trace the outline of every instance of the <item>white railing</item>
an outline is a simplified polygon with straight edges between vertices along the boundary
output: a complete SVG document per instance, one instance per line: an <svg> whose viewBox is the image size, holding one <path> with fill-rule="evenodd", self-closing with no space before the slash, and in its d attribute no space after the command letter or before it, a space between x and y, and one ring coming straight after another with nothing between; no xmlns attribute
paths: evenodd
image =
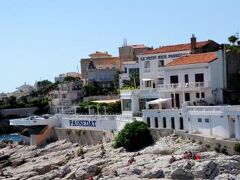
<svg viewBox="0 0 240 180"><path fill-rule="evenodd" d="M18 119L14 119L10 120L10 125L17 126L32 126L47 125L52 125L56 124L56 120L57 122L56 118L52 117L53 118L45 119L33 119L33 120L25 118Z"/></svg>
<svg viewBox="0 0 240 180"><path fill-rule="evenodd" d="M182 89L194 89L205 88L209 87L209 82L191 82L189 83L180 83L164 84L160 84L157 86L161 89L159 90L167 90Z"/></svg>

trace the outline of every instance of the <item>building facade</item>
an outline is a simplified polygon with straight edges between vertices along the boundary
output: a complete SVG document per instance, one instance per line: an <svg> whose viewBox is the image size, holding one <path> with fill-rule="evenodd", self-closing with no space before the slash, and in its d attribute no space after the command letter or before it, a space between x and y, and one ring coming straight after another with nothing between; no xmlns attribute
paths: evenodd
<svg viewBox="0 0 240 180"><path fill-rule="evenodd" d="M89 55L90 58L81 59L80 63L81 65L81 70L82 78L84 82L84 84L87 84L88 82L89 76L89 65L91 61L94 65L96 69L107 69L107 68L111 69L115 68L116 70L120 70L120 61L119 57L114 57L106 52L100 52L96 51L95 53Z"/></svg>

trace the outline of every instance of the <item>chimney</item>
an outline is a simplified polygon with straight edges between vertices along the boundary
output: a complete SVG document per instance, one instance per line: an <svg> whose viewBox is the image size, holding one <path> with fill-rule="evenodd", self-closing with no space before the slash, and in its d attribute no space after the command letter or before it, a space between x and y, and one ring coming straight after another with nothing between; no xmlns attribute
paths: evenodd
<svg viewBox="0 0 240 180"><path fill-rule="evenodd" d="M194 54L196 50L196 38L194 34L192 34L191 41L191 54Z"/></svg>

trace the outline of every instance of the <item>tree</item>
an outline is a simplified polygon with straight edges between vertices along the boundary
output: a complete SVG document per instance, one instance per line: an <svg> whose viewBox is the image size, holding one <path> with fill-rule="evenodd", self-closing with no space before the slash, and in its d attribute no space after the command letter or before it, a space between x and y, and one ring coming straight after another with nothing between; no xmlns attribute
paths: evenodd
<svg viewBox="0 0 240 180"><path fill-rule="evenodd" d="M237 43L238 46L240 46L240 40L238 40Z"/></svg>
<svg viewBox="0 0 240 180"><path fill-rule="evenodd" d="M64 82L73 82L77 80L80 80L80 78L78 77L67 76L64 78Z"/></svg>
<svg viewBox="0 0 240 180"><path fill-rule="evenodd" d="M120 147L124 147L126 150L131 151L137 150L145 147L152 144L153 142L153 140L149 130L146 123L141 121L135 121L131 123L127 123L124 128L124 129L121 130L115 139L114 145L112 145L116 148Z"/></svg>
<svg viewBox="0 0 240 180"><path fill-rule="evenodd" d="M118 89L119 87L119 77L120 71L119 72L118 70L114 76L113 83L115 88Z"/></svg>
<svg viewBox="0 0 240 180"><path fill-rule="evenodd" d="M233 35L228 38L228 39L230 43L232 43L233 46L235 43L238 39L238 37L237 37Z"/></svg>
<svg viewBox="0 0 240 180"><path fill-rule="evenodd" d="M135 73L132 74L128 76L130 76L130 80L124 80L123 83L123 87L132 87L137 88L140 84L139 74Z"/></svg>

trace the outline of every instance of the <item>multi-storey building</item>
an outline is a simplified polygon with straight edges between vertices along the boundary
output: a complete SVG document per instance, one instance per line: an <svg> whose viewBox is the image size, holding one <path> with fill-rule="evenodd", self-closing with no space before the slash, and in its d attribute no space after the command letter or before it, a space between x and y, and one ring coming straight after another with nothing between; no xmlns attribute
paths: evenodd
<svg viewBox="0 0 240 180"><path fill-rule="evenodd" d="M134 45L127 45L126 43L121 47L119 47L119 53L121 68L121 70L119 82L120 89L123 85L124 80L130 80L130 76L134 75L138 75L139 77L139 69L138 58L137 56L144 53L145 51L153 49L142 44Z"/></svg>
<svg viewBox="0 0 240 180"><path fill-rule="evenodd" d="M123 116L139 116L152 128L175 129L181 131L193 132L216 137L229 138L235 138L240 139L240 106L223 106L223 91L227 84L226 61L226 51L213 41L196 42L193 36L190 44L185 44L161 47L155 50L147 51L142 55L138 56L139 60L140 78L140 89L136 90L124 90L121 92L122 112Z"/></svg>
<svg viewBox="0 0 240 180"><path fill-rule="evenodd" d="M84 82L84 84L87 84L88 82L89 76L89 63L92 62L93 62L96 69L105 69L109 68L110 69L115 68L116 70L120 70L120 61L119 57L114 57L106 52L103 53L101 52L96 51L95 53L89 55L90 58L81 59L80 64L81 62L81 70L82 78Z"/></svg>
<svg viewBox="0 0 240 180"><path fill-rule="evenodd" d="M76 72L66 72L68 73L60 74L58 75L60 76L55 77L55 82L63 82L66 77L81 78L81 74Z"/></svg>
<svg viewBox="0 0 240 180"><path fill-rule="evenodd" d="M50 100L50 104L52 112L57 113L55 112L60 112L61 109L64 105L64 107L68 107L72 106L74 102L78 101L83 99L84 95L84 92L82 88L82 81L78 80L75 81L62 83L58 85L58 90L54 90L49 92L48 95Z"/></svg>

